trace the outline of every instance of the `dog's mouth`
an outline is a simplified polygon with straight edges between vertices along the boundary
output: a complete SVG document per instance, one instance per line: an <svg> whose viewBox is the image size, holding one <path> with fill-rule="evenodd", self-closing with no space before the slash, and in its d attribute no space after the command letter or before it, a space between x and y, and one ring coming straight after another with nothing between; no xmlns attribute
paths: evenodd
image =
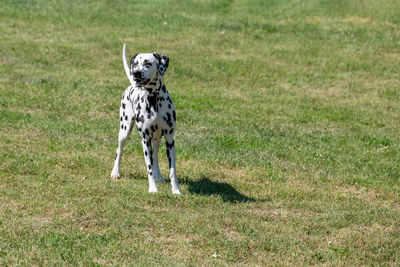
<svg viewBox="0 0 400 267"><path fill-rule="evenodd" d="M149 79L141 79L138 78L134 79L134 80L137 86L143 86L149 84L151 80Z"/></svg>

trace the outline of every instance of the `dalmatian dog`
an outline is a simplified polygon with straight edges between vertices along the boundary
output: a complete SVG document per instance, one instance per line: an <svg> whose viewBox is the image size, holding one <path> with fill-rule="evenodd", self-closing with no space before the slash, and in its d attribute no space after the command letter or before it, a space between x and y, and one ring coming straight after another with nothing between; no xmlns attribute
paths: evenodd
<svg viewBox="0 0 400 267"><path fill-rule="evenodd" d="M176 120L176 115L174 105L163 81L163 77L169 63L169 57L155 53L140 53L133 56L130 61L130 69L126 58L126 46L124 43L123 50L123 63L126 74L131 84L125 91L122 96L120 111L120 125L118 143L118 147L116 151L114 166L111 173L111 179L118 179L120 176L120 165L123 148L132 130L134 123L142 139L142 144L145 161L147 168L147 173L149 185L149 192L157 192L157 182L165 182L160 171L158 161L158 153L162 136L165 136L166 149L170 171L171 186L173 194L180 194L176 171L176 160L174 136Z"/></svg>

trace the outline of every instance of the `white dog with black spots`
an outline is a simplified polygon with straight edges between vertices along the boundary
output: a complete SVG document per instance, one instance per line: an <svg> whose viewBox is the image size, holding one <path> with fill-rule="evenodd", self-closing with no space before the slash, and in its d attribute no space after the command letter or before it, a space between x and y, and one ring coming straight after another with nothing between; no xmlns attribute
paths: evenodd
<svg viewBox="0 0 400 267"><path fill-rule="evenodd" d="M176 115L173 102L163 82L163 77L169 63L169 58L163 55L156 53L140 53L133 56L130 61L130 69L126 58L126 46L124 43L123 50L123 62L125 71L131 84L125 91L122 96L120 111L120 125L118 143L118 148L116 151L114 166L111 173L111 179L118 179L120 176L120 166L123 148L130 134L135 123L138 131L142 138L142 145L147 171L149 186L149 192L157 192L157 182L164 181L159 168L158 159L158 152L160 145L162 136L165 136L166 149L170 171L171 186L173 194L180 194L176 169L176 159L174 135L176 122Z"/></svg>

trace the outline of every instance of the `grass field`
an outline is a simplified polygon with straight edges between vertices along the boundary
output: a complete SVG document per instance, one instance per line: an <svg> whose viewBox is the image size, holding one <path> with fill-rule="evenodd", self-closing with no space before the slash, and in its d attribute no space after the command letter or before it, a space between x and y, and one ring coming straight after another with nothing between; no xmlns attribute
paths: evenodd
<svg viewBox="0 0 400 267"><path fill-rule="evenodd" d="M174 266L225 265L342 265L400 265L400 8L398 0L283 0L121 1L1 0L0 19L0 265L74 266L81 265L105 266L146 265ZM123 71L121 51L125 41L128 54L157 51L170 57L170 64L164 80L177 108L177 168L182 196L172 196L169 182L159 185L159 193L150 195L139 135L134 131L125 150L119 182L109 180L117 144L120 96L129 83ZM168 165L163 144L160 170L167 177Z"/></svg>

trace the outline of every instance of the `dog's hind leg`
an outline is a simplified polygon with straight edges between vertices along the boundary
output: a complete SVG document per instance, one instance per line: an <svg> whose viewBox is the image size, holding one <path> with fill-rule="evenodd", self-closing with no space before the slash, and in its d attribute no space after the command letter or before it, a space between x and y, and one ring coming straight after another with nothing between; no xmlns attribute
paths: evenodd
<svg viewBox="0 0 400 267"><path fill-rule="evenodd" d="M178 180L176 172L176 162L175 143L173 134L169 134L165 136L166 142L166 150L168 158L169 166L170 170L170 174L172 193L175 194L181 194L180 191L178 184Z"/></svg>
<svg viewBox="0 0 400 267"><path fill-rule="evenodd" d="M132 105L123 97L121 102L120 115L120 125L118 141L118 146L115 157L114 166L111 173L111 179L118 179L120 176L120 165L123 149L126 142L132 130L133 124L134 124L133 115Z"/></svg>
<svg viewBox="0 0 400 267"><path fill-rule="evenodd" d="M143 138L142 143L145 161L147 168L148 179L149 185L149 192L157 193L157 187L156 182L153 171L154 171L153 166L153 153L151 139L149 138Z"/></svg>
<svg viewBox="0 0 400 267"><path fill-rule="evenodd" d="M162 176L160 171L160 167L158 164L158 151L160 147L161 141L161 139L156 139L158 140L153 140L153 154L154 178L155 178L157 182L164 182L164 178Z"/></svg>
<svg viewBox="0 0 400 267"><path fill-rule="evenodd" d="M152 157L153 155L153 164L154 176L157 182L164 182L164 180L161 174L159 167L158 157L158 153L161 141L161 139L151 141L153 142L153 152Z"/></svg>

